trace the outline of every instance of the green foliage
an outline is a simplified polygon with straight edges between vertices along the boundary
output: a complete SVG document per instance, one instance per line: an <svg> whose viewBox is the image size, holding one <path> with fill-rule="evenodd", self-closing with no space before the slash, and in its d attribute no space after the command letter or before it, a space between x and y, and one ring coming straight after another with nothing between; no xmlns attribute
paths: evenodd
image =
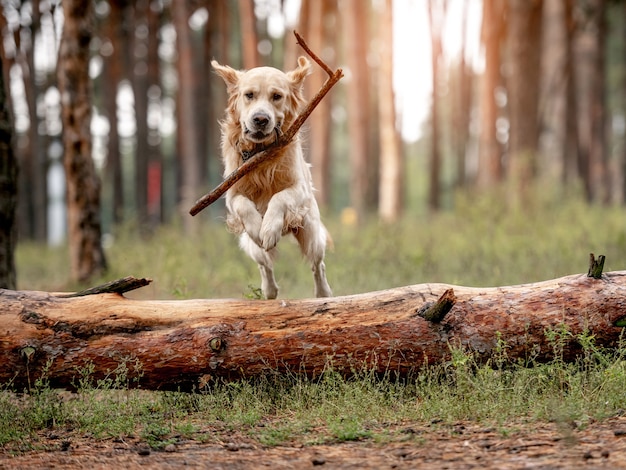
<svg viewBox="0 0 626 470"><path fill-rule="evenodd" d="M325 222L332 236L334 248L329 249L326 262L329 281L336 295L344 295L427 282L437 282L473 286L497 286L533 282L586 271L589 252L606 255L605 271L626 269L623 253L626 249L626 211L617 207L589 206L576 197L539 188L525 209L509 209L504 190L485 195L458 193L455 199L455 210L431 215L406 214L398 224L388 225L372 219L358 226L344 226L338 218L326 217ZM91 285L130 275L154 279L151 285L131 294L136 297L157 298L259 298L260 277L256 265L239 249L236 237L228 232L221 221L199 222L197 233L183 236L181 227L174 225L159 228L152 236L140 238L132 225L117 229L107 250L110 269L104 278L92 281ZM66 247L48 248L30 244L19 244L17 252L18 288L33 290L73 290L86 286L73 286L67 280L67 251ZM285 238L280 243L276 271L280 298L302 298L314 295L310 269L292 238Z"/></svg>

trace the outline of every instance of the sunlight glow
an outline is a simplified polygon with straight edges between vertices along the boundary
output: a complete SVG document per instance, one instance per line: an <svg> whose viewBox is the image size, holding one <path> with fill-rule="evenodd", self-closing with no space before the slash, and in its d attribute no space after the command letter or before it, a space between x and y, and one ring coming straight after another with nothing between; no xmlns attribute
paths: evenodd
<svg viewBox="0 0 626 470"><path fill-rule="evenodd" d="M400 120L403 139L410 142L418 140L421 136L423 124L430 112L432 85L432 72L430 27L428 19L428 0L397 0L393 2L394 79L394 86L396 97L396 107ZM462 46L462 26L464 2L468 1L467 33L467 60L478 73L481 66L480 51L481 3L473 0L449 0L443 35L443 44L445 59L448 64L457 60Z"/></svg>

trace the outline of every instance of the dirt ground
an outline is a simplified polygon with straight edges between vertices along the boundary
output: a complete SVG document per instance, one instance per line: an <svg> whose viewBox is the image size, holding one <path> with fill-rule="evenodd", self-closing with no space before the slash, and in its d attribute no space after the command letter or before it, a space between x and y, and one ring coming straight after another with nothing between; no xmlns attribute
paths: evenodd
<svg viewBox="0 0 626 470"><path fill-rule="evenodd" d="M427 425L407 425L394 428L390 442L380 443L370 439L361 441L309 446L302 445L265 447L244 434L216 432L207 427L207 442L181 439L159 451L152 450L138 439L119 440L91 440L87 437L51 433L41 436L40 444L49 450L11 455L7 452L0 454L0 469L174 469L179 468L210 469L304 469L313 467L335 469L500 469L626 469L626 417L617 417L579 427L575 424L553 423L529 425L507 425L506 429L487 428L473 423L457 423L451 426L434 423Z"/></svg>

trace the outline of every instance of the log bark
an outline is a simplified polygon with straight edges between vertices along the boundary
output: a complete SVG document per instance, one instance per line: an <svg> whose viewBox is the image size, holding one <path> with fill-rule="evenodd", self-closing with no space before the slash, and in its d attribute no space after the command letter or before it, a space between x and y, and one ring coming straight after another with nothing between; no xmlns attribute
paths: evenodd
<svg viewBox="0 0 626 470"><path fill-rule="evenodd" d="M525 285L491 288L475 288L435 284L422 284L362 294L330 298L291 300L130 300L118 292L76 296L48 292L0 290L0 383L12 382L16 388L26 387L45 372L52 386L72 388L81 368L93 365L94 380L110 374L122 363L141 366L135 385L150 389L188 389L201 387L215 379L233 379L290 371L315 376L330 365L345 375L363 366L381 373L408 374L425 366L450 360L450 346L467 349L479 359L485 359L504 342L510 359L534 357L538 361L551 359L554 349L545 331L567 328L562 359L572 360L582 351L576 336L586 332L593 335L598 346L611 347L618 345L626 319L626 271L605 273L598 279L581 274ZM444 307L432 322L422 317L436 305ZM122 283L132 289L145 281Z"/></svg>

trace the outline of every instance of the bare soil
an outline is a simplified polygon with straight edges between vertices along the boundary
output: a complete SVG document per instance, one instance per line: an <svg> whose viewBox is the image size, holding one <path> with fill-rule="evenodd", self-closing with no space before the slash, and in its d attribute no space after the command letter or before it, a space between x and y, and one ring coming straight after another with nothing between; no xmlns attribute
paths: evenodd
<svg viewBox="0 0 626 470"><path fill-rule="evenodd" d="M268 447L262 445L247 434L208 427L196 439L177 438L175 442L158 451L150 448L138 438L99 440L67 433L51 432L39 436L38 448L47 450L28 451L4 450L0 455L0 469L172 469L176 468L247 469L267 468L278 469L304 469L313 467L339 469L485 469L626 469L626 417L615 417L583 426L573 423L508 424L497 429L474 423L460 423L445 425L435 423L395 426L390 430L388 442L379 442L375 439L317 445L294 444Z"/></svg>

